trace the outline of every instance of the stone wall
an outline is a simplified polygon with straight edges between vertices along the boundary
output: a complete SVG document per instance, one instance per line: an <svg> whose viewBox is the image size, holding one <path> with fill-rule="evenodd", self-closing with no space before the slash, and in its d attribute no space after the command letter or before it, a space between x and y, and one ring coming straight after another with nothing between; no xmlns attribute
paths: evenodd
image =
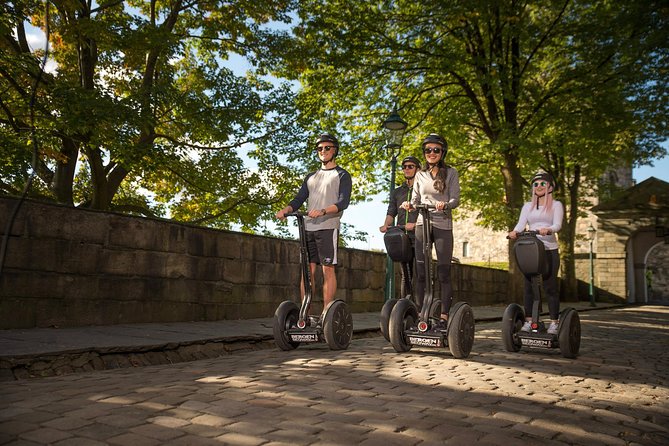
<svg viewBox="0 0 669 446"><path fill-rule="evenodd" d="M299 293L299 247L297 241L210 229L163 220L78 209L26 200L21 206L10 232L3 269L0 273L0 328L60 327L144 322L207 321L271 316L280 302L289 299L296 300ZM353 312L379 311L383 303L386 256L382 253L342 248L339 257L337 297L347 302ZM453 271L455 297L476 305L506 302L506 272L455 264ZM19 200L0 196L0 236L4 237L8 219ZM320 288L313 309L320 310ZM315 281L320 284L320 273Z"/></svg>
<svg viewBox="0 0 669 446"><path fill-rule="evenodd" d="M507 231L494 231L483 227L477 224L478 219L474 213L458 209L458 213L453 223L454 249L453 256L457 258L463 263L502 262L508 262L508 240L506 239Z"/></svg>

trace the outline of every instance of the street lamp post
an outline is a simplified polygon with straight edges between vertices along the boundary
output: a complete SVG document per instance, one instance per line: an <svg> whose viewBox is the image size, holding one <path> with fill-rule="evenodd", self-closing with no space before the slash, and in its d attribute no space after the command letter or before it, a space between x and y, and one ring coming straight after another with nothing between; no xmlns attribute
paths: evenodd
<svg viewBox="0 0 669 446"><path fill-rule="evenodd" d="M594 283L594 268L593 247L593 243L595 235L596 230L591 223L587 229L588 233L589 245L589 263L590 271L589 290L590 306L595 308Z"/></svg>
<svg viewBox="0 0 669 446"><path fill-rule="evenodd" d="M393 200L392 193L395 187L395 177L397 162L397 158L400 152L403 136L408 125L399 115L396 106L383 123L383 127L386 138L386 149L391 156L390 163L390 167L391 171L389 189L389 201ZM394 292L394 264L392 259L387 254L386 262L385 293L384 297L386 301L393 298Z"/></svg>

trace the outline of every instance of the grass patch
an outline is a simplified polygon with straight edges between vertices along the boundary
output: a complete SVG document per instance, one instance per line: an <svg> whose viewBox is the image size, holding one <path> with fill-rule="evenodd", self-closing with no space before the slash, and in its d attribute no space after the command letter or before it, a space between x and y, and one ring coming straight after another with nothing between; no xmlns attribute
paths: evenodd
<svg viewBox="0 0 669 446"><path fill-rule="evenodd" d="M472 263L467 262L466 264L476 266L488 268L497 269L508 271L509 267L509 266L508 262L470 262Z"/></svg>

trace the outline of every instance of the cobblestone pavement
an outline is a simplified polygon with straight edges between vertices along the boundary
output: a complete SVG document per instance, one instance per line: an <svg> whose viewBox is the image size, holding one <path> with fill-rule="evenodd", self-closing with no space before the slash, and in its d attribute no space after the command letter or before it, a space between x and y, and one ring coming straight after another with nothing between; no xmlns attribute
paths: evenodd
<svg viewBox="0 0 669 446"><path fill-rule="evenodd" d="M645 307L611 309L581 314L582 330L581 355L573 360L563 358L557 350L537 350L508 353L501 347L500 323L478 324L473 353L465 360L456 360L445 350L414 350L399 355L382 337L355 339L347 351L330 351L325 344L303 346L294 351L262 350L191 362L95 372L0 383L0 444L112 445L349 445L395 445L469 444L486 445L531 444L554 445L669 445L669 307Z"/></svg>

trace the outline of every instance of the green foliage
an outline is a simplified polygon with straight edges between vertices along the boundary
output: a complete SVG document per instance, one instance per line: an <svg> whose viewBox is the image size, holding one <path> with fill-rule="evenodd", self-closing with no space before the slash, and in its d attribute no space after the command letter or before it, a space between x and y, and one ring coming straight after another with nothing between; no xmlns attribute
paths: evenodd
<svg viewBox="0 0 669 446"><path fill-rule="evenodd" d="M5 2L0 8L0 189L7 194L20 191L32 168L39 176L30 193L74 205L158 215L223 228L238 227L245 231L269 231L262 223L293 195L305 174L318 166L307 136L324 130L338 134L343 144L337 161L354 176L353 201L363 200L388 187L388 154L380 127L394 103L410 124L401 156L420 155L419 142L427 132L440 132L450 143L448 162L460 171L463 207L478 213L480 222L494 229L508 229L525 198L527 178L540 167L553 173L560 184L559 198L567 204L583 200L582 190L619 162L645 163L666 153L658 143L667 138L667 26L669 9L662 1L535 1L487 0L362 2L353 0L158 2L138 1L98 3L25 1ZM49 8L49 59L57 68L41 72L43 49L30 49L26 35L30 23L45 30L45 8ZM250 62L245 76L229 69L229 59L241 56ZM270 81L268 74L300 82L299 91L293 84ZM39 156L32 167L35 147Z"/></svg>
<svg viewBox="0 0 669 446"><path fill-rule="evenodd" d="M31 169L33 139L38 144L38 163L34 167L40 179L30 193L34 195L48 194L55 200L80 206L162 216L224 228L236 225L249 232L260 227L260 221L270 216L298 181L293 169L278 157L304 145L290 84L274 84L262 76L264 71L251 66L246 74L234 73L225 63L235 54L257 60L267 53L278 52L285 33L267 28L268 22L288 21L292 0L272 0L260 3L242 0L186 3L137 1L102 3L92 8L85 2L9 2L2 19L0 53L0 140L3 146L0 176L2 190L9 194L20 191ZM41 50L32 51L24 37L32 24L46 31L46 8L49 8L49 59L56 67L40 74ZM257 162L257 168L248 168L249 160Z"/></svg>
<svg viewBox="0 0 669 446"><path fill-rule="evenodd" d="M641 163L665 153L658 143L665 139L667 59L667 7L659 2L566 2L562 1L532 2L493 1L361 2L350 0L307 0L300 2L297 46L287 50L279 74L299 79L303 87L297 102L304 116L310 118L313 127L337 128L351 139L350 171L373 192L383 189L386 154L380 153L380 124L394 102L398 101L402 115L410 124L403 155L416 154L420 137L429 132L441 132L452 145L448 160L460 171L463 206L478 211L484 224L502 230L514 222L524 198L527 178L540 167L555 174L564 190L580 185L584 177L595 180L607 169L623 161Z"/></svg>

